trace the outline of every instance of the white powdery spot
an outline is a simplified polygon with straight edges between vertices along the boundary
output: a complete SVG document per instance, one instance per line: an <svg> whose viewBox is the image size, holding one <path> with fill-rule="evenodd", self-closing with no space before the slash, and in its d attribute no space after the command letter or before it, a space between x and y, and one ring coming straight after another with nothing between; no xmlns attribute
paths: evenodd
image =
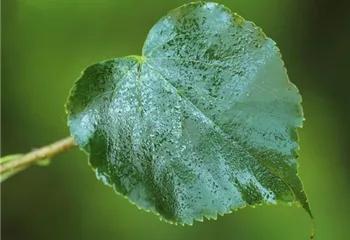
<svg viewBox="0 0 350 240"><path fill-rule="evenodd" d="M245 186L249 187L249 185L252 185L257 187L262 196L264 201L268 203L275 204L276 204L275 195L272 191L268 189L261 185L261 183L257 180L255 176L246 171L244 172L238 172L235 174L237 178L243 186Z"/></svg>
<svg viewBox="0 0 350 240"><path fill-rule="evenodd" d="M204 3L203 7L209 9L214 9L217 5L217 3L210 2L205 4Z"/></svg>
<svg viewBox="0 0 350 240"><path fill-rule="evenodd" d="M225 12L220 15L220 20L224 23L225 23L229 22L231 17L230 16L228 13Z"/></svg>
<svg viewBox="0 0 350 240"><path fill-rule="evenodd" d="M110 183L107 176L102 173L97 169L96 170L96 175L97 179L98 179L104 183L106 185L110 185Z"/></svg>
<svg viewBox="0 0 350 240"><path fill-rule="evenodd" d="M96 122L96 121L93 114L88 114L92 112L89 109L88 113L83 114L85 113L78 114L78 116L73 119L70 120L71 132L76 136L76 140L79 145L81 146L85 146L88 142L88 141L95 129L94 126Z"/></svg>

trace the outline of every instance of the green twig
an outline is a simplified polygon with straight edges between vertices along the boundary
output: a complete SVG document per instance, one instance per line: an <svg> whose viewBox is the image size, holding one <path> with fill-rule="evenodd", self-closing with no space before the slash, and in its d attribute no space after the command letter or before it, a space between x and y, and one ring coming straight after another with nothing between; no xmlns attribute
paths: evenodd
<svg viewBox="0 0 350 240"><path fill-rule="evenodd" d="M27 166L34 163L44 159L49 159L53 156L59 153L64 152L76 146L75 142L73 137L68 137L66 138L58 141L51 144L35 150L24 155L20 157L19 158L3 164L1 164L0 169L0 174L4 174L6 173L22 167Z"/></svg>

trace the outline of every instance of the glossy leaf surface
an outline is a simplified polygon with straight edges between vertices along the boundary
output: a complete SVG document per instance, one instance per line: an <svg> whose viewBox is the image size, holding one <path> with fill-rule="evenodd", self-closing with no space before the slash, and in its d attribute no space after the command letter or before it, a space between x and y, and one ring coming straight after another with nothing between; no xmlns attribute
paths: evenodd
<svg viewBox="0 0 350 240"><path fill-rule="evenodd" d="M302 126L303 117L300 96L296 87L289 81L279 51L272 40L268 38L252 23L231 12L220 4L199 2L185 5L170 12L156 23L149 33L143 48L142 56L131 56L105 61L88 67L74 85L67 103L68 123L78 145L90 154L90 164L96 171L97 177L141 208L157 213L166 221L183 224L192 224L193 220L216 217L247 205L286 203L296 203L302 206L311 214L301 182L297 175L297 128Z"/></svg>

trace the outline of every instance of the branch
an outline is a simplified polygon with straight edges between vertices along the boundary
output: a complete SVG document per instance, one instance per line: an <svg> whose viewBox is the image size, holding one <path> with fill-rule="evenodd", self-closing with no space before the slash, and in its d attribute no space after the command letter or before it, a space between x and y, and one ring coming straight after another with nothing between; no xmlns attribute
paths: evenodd
<svg viewBox="0 0 350 240"><path fill-rule="evenodd" d="M27 166L41 160L50 158L59 153L64 152L76 146L75 142L73 137L68 137L66 138L58 141L51 144L35 150L17 159L11 161L2 165L0 169L0 174L2 174L13 170L24 166Z"/></svg>

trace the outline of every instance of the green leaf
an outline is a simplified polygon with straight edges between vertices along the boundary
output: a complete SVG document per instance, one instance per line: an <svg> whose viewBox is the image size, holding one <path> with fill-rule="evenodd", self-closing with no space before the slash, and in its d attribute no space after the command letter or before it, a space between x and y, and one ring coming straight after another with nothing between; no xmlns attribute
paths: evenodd
<svg viewBox="0 0 350 240"><path fill-rule="evenodd" d="M203 221L203 217L213 218L248 205L274 204L278 202L301 205L312 216L301 182L297 175L297 128L302 126L303 116L300 96L297 89L289 80L278 49L273 41L265 36L262 31L251 22L245 20L222 5L198 2L185 5L170 12L158 21L148 34L141 56L132 56L108 60L88 67L74 85L66 105L70 130L78 145L90 155L90 162L98 178L141 208L158 214L169 223L192 224L193 220Z"/></svg>

